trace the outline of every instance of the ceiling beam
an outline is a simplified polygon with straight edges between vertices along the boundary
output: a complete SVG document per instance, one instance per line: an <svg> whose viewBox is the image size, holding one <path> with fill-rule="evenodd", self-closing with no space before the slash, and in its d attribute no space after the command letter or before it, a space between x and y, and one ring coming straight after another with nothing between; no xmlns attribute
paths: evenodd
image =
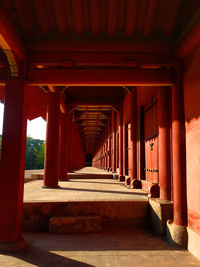
<svg viewBox="0 0 200 267"><path fill-rule="evenodd" d="M181 34L178 41L178 46L175 52L176 54L179 58L183 58L185 57L199 44L200 40L200 30L199 32L200 24L200 9L198 9L193 17L187 25L184 30Z"/></svg>
<svg viewBox="0 0 200 267"><path fill-rule="evenodd" d="M26 83L30 85L50 85L54 86L58 85L63 86L69 85L78 86L89 86L93 85L98 86L147 86L171 86L173 83L173 74L172 70L168 69L110 69L100 69L96 70L94 69L90 70L74 69L68 69L70 70L62 69L55 69L31 69L27 70L26 75Z"/></svg>
<svg viewBox="0 0 200 267"><path fill-rule="evenodd" d="M88 99L80 98L68 98L67 100L67 104L73 106L83 105L92 106L96 106L100 105L109 107L111 108L113 106L119 106L120 102L120 98L108 98L110 97L104 98L99 98L95 97L97 98L86 98ZM98 108L97 106L97 111L94 113L97 114L98 112ZM90 114L90 109L89 112Z"/></svg>
<svg viewBox="0 0 200 267"><path fill-rule="evenodd" d="M63 67L68 68L72 67L72 65L77 67L100 66L106 66L113 67L111 66L125 67L129 68L139 65L139 66L148 64L153 65L171 65L172 59L172 52L158 52L160 51L150 53L124 52L107 53L103 52L100 53L88 52L83 53L79 52L76 53L72 52L49 52L45 51L43 52L39 52L29 53L28 57L28 61L29 65L33 67L42 66L59 66ZM134 66L132 65L134 61Z"/></svg>
<svg viewBox="0 0 200 267"><path fill-rule="evenodd" d="M6 18L5 14L1 8L0 11L0 46L2 49L7 58L8 63L10 68L10 72L11 76L18 76L19 74L19 61L24 61L26 57L26 53L20 38L11 22Z"/></svg>
<svg viewBox="0 0 200 267"><path fill-rule="evenodd" d="M27 45L29 52L71 52L75 53L80 52L90 52L88 53L97 52L101 52L99 53L107 52L105 53L114 52L118 53L123 52L130 53L128 52L141 53L146 52L151 53L168 52L172 52L174 48L173 42L163 41L155 43L155 41L147 41L139 42L128 40L129 41L117 40L98 40L90 41L92 40L87 41L85 40L77 42L78 41L72 41L68 40L64 41L55 41L43 40L45 41L32 42Z"/></svg>

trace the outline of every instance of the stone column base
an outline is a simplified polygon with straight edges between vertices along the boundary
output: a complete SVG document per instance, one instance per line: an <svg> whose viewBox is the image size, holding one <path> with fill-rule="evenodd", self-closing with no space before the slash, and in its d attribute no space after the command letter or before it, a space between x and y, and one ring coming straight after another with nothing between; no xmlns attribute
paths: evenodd
<svg viewBox="0 0 200 267"><path fill-rule="evenodd" d="M151 226L156 234L161 235L165 235L166 233L166 226L167 220L168 220L173 218L173 202L171 201L158 199L156 198L151 198L149 199L150 211L150 222Z"/></svg>
<svg viewBox="0 0 200 267"><path fill-rule="evenodd" d="M133 179L131 182L131 188L136 189L141 189L142 187L141 181L137 179Z"/></svg>
<svg viewBox="0 0 200 267"><path fill-rule="evenodd" d="M116 173L114 173L113 176L114 179L118 179L119 175Z"/></svg>
<svg viewBox="0 0 200 267"><path fill-rule="evenodd" d="M4 252L8 252L21 251L27 248L28 247L28 243L26 242L24 238L22 238L18 241L14 242L0 242L0 251Z"/></svg>
<svg viewBox="0 0 200 267"><path fill-rule="evenodd" d="M125 184L126 186L130 186L131 180L131 178L129 177L125 177Z"/></svg>
<svg viewBox="0 0 200 267"><path fill-rule="evenodd" d="M125 176L122 176L122 175L118 177L118 179L120 182L124 182L125 180Z"/></svg>
<svg viewBox="0 0 200 267"><path fill-rule="evenodd" d="M173 244L174 244L186 249L187 248L188 238L187 227L185 226L176 225L172 220L168 220L167 222L166 229L166 234L167 240Z"/></svg>

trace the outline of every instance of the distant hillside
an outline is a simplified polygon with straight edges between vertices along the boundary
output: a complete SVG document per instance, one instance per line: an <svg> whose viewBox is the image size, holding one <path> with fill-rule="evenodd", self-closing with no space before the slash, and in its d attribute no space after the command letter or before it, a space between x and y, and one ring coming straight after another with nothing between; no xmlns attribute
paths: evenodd
<svg viewBox="0 0 200 267"><path fill-rule="evenodd" d="M30 138L32 137L27 137L26 148L26 159L25 168L26 170L37 169L43 169L44 167L44 162L45 146L45 142L42 140L36 139Z"/></svg>
<svg viewBox="0 0 200 267"><path fill-rule="evenodd" d="M25 168L26 170L37 169L43 169L44 167L44 162L45 146L45 142L42 140L36 139L30 138L32 137L27 137L26 148L26 157ZM2 135L0 135L0 150L1 152L1 147Z"/></svg>

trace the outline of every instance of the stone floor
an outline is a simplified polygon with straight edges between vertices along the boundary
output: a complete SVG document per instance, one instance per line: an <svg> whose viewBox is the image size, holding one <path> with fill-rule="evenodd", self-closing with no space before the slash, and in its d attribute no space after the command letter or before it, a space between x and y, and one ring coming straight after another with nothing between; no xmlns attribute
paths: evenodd
<svg viewBox="0 0 200 267"><path fill-rule="evenodd" d="M147 194L143 190L139 189L130 189L124 186L124 184L113 179L72 179L69 181L59 182L60 188L58 189L43 189L42 186L43 182L40 180L32 181L25 184L24 191L24 202L37 201L94 201L117 200L115 201L124 200L147 200Z"/></svg>
<svg viewBox="0 0 200 267"><path fill-rule="evenodd" d="M59 235L47 233L25 233L24 238L31 244L28 250L23 253L13 253L8 255L0 254L0 266L49 266L73 266L77 267L82 266L110 266L123 267L146 266L150 267L175 266L185 267L200 266L200 262L187 251L172 246L164 240L151 234L148 230L142 229L129 230L121 229L94 234ZM105 179L105 175L103 179L72 179L66 182L59 182L60 189L41 189L42 181L39 180L25 183L24 202L51 201L79 201L88 200L92 201L97 200L114 200L118 201L123 200L147 200L146 192L139 190L135 190L124 187L124 184L112 179ZM95 171L91 169L84 169L85 172L91 172ZM94 170L98 173L105 173L104 171Z"/></svg>
<svg viewBox="0 0 200 267"><path fill-rule="evenodd" d="M64 235L60 235L45 233L27 233L23 235L29 243L33 242L27 251L23 252L13 253L8 255L0 254L0 266L10 267L11 266L36 266L45 267L58 266L60 267L65 266L69 267L73 266L77 267L81 266L118 267L132 267L136 266L153 267L180 267L193 267L200 266L200 262L186 250L182 250L171 246L164 240L153 235L146 230L141 229L129 232L124 231L116 232L104 232L100 234Z"/></svg>

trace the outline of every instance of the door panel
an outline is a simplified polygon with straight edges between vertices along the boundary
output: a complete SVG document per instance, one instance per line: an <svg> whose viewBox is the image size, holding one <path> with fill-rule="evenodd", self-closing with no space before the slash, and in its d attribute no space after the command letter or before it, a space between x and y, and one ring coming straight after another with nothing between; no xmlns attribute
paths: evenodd
<svg viewBox="0 0 200 267"><path fill-rule="evenodd" d="M131 147L131 123L129 123L128 126L127 130L128 132L128 136L127 140L128 138L127 142L128 144L127 143L128 155L128 172L129 178L131 174L132 162Z"/></svg>
<svg viewBox="0 0 200 267"><path fill-rule="evenodd" d="M144 117L144 132L145 152L145 166L146 180L150 182L157 183L159 182L158 177L158 129L157 108L157 102L152 105L152 106L145 110Z"/></svg>

